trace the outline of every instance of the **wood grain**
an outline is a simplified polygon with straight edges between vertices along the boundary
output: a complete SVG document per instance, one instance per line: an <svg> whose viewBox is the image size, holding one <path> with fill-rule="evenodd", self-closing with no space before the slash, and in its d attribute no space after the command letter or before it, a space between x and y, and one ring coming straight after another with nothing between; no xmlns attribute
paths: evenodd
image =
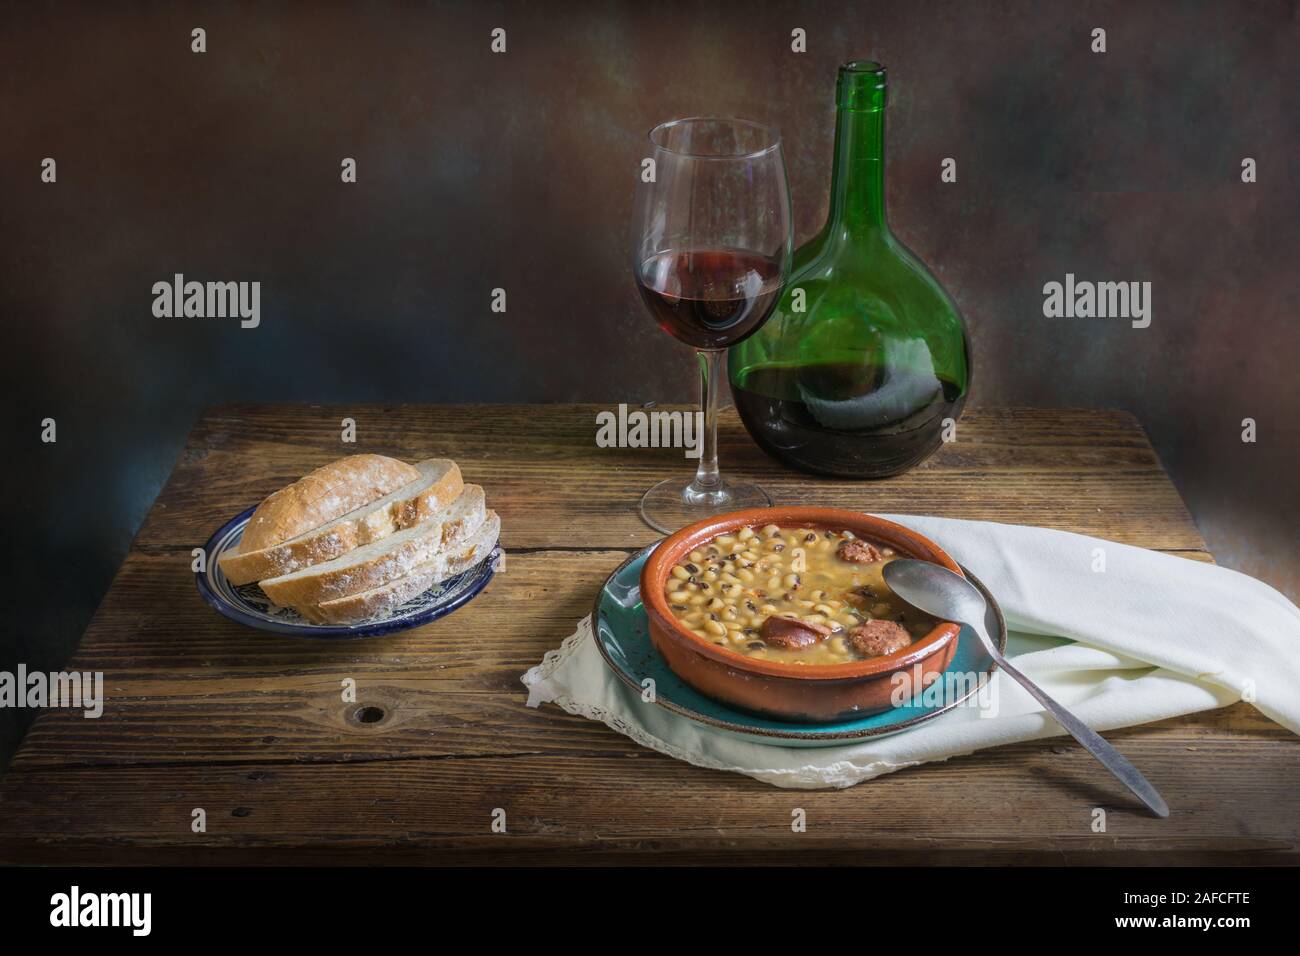
<svg viewBox="0 0 1300 956"><path fill-rule="evenodd" d="M508 548L640 548L656 539L635 510L640 495L656 480L694 470L679 449L601 449L595 445L596 415L606 406L548 406L227 406L214 409L201 420L167 485L140 530L135 546L144 549L200 547L222 522L302 474L347 452L370 451L411 459L434 456L455 458L468 479L488 488L491 506L506 517L503 541ZM892 479L868 482L816 480L775 463L754 446L730 408L720 422L720 455L724 472L758 481L779 501L852 507L875 512L915 513L1049 526L1151 548L1202 550L1205 544L1136 421L1128 413L1106 411L1002 409L971 410L960 422L956 440L914 471ZM357 421L357 445L341 445L339 423L345 415Z"/></svg>
<svg viewBox="0 0 1300 956"><path fill-rule="evenodd" d="M690 464L664 453L596 449L593 406L331 408L239 406L214 410L200 422L69 667L105 672L108 703L100 720L55 710L38 718L0 787L0 863L281 862L734 862L1089 863L1296 862L1300 765L1295 739L1245 705L1107 734L1163 791L1176 812L1169 822L1148 818L1070 741L1026 743L896 773L843 792L782 791L738 776L694 768L641 748L612 730L549 707L529 710L519 676L573 630L605 576L633 549L654 539L635 517L635 497L650 481ZM211 612L195 591L188 552L228 517L340 451L336 424L345 413L358 420L359 450L455 457L505 519L508 565L481 596L448 619L380 640L344 643L295 641L243 628ZM811 480L780 469L755 453L730 422L723 467L760 480L784 497L899 512L927 512L1058 526L1209 561L1200 538L1135 422L1119 412L982 410L963 418L959 442L907 477L871 484ZM490 832L490 813L498 806L507 812L507 834ZM194 807L208 812L208 833L189 831ZM1091 832L1091 811L1108 808L1107 833ZM808 833L791 833L790 811L807 811ZM356 703L340 697L345 677L358 683Z"/></svg>
<svg viewBox="0 0 1300 956"><path fill-rule="evenodd" d="M237 861L255 848L260 860L298 860L297 847L316 851L322 858L355 862L444 862L536 854L538 862L567 862L606 853L637 855L641 863L681 862L685 855L764 857L769 862L873 862L914 863L1011 861L1103 863L1140 861L1225 862L1248 853L1253 863L1294 863L1294 835L1258 825L1262 819L1285 820L1300 780L1294 761L1263 786L1252 768L1269 759L1273 741L1247 739L1202 755L1218 772L1206 775L1188 745L1158 749L1145 745L1150 730L1112 735L1167 794L1177 794L1175 818L1162 822L1136 810L1079 747L1029 743L908 770L843 791L783 791L742 777L684 766L631 745L611 731L606 750L557 751L542 747L524 753L317 764L228 763L181 760L165 765L26 772L6 793L6 809L28 822L19 838L6 844L9 859L20 862L99 853L118 861ZM200 806L207 812L207 833L190 833L191 811ZM1096 806L1107 810L1107 832L1095 834L1090 827ZM808 831L794 834L790 821L796 807L806 811ZM505 810L506 834L493 833L489 827L494 809ZM1251 813L1223 811L1235 805L1253 805ZM89 818L99 823L92 831L77 822Z"/></svg>

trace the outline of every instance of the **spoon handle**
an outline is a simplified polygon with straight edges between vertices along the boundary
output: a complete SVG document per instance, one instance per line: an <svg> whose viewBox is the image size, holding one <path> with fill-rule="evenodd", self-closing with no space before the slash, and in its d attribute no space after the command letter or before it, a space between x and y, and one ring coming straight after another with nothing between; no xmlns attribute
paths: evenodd
<svg viewBox="0 0 1300 956"><path fill-rule="evenodd" d="M1134 765L1098 734L1043 691L1029 678L1009 663L983 631L977 627L983 641L1001 668L1024 687L1061 725L1069 733L1142 801L1154 813L1163 819L1169 816L1168 805L1155 788Z"/></svg>

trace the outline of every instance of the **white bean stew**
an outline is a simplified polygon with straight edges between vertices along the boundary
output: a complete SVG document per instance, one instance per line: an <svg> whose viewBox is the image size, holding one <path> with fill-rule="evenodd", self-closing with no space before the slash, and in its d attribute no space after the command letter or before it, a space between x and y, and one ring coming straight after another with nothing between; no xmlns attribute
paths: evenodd
<svg viewBox="0 0 1300 956"><path fill-rule="evenodd" d="M852 532L811 529L788 529L770 525L760 528L746 527L710 540L672 568L664 590L673 615L693 633L729 650L755 658L799 664L839 664L888 655L904 649L933 629L938 622L904 604L886 587L880 574L885 562L896 556L892 548L856 537Z"/></svg>

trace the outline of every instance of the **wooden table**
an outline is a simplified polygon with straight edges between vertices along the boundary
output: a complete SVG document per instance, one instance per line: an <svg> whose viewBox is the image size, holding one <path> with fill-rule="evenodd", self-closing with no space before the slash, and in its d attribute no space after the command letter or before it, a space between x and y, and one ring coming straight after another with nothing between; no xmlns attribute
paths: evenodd
<svg viewBox="0 0 1300 956"><path fill-rule="evenodd" d="M104 673L108 704L98 721L70 711L48 711L36 721L0 787L0 862L56 863L453 862L1296 863L1300 755L1295 738L1244 705L1107 734L1162 790L1175 812L1165 823L1151 818L1072 741L1030 742L898 772L844 791L783 791L740 776L694 768L641 748L605 727L550 707L528 710L519 676L572 631L607 573L655 536L636 516L636 497L655 479L690 468L680 451L597 449L595 406L323 407L238 405L210 409L201 420L68 667ZM317 465L359 449L413 458L453 456L503 517L508 566L479 598L447 620L387 638L351 643L301 642L244 628L213 613L195 591L190 555L225 519ZM1136 421L1124 412L978 408L962 419L957 441L913 473L877 484L817 481L783 469L760 454L727 411L720 444L724 471L760 481L780 500L1053 526L1204 560L1212 558ZM340 419L357 420L357 445L340 444ZM1092 809L1108 807L1107 833L1091 832ZM806 810L808 832L791 832L791 809ZM358 702L342 702L341 680L356 679ZM506 810L507 833L491 832L493 808ZM191 812L206 810L207 833L191 832Z"/></svg>

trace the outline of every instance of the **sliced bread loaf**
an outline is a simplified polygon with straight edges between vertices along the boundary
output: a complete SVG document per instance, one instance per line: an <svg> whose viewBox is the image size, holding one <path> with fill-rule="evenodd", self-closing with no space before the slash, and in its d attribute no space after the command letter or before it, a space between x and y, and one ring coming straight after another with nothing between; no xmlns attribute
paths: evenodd
<svg viewBox="0 0 1300 956"><path fill-rule="evenodd" d="M474 566L490 554L499 537L500 521L495 512L489 510L483 523L478 530L461 542L446 548L433 559L404 576L381 586L348 596L313 605L305 605L298 608L299 612L309 620L319 624L351 624L392 614L396 609L432 586Z"/></svg>
<svg viewBox="0 0 1300 956"><path fill-rule="evenodd" d="M299 607L306 604L316 604L380 586L403 576L434 558L445 546L457 544L478 529L485 519L484 495L481 486L466 485L460 496L447 508L426 521L349 552L336 558L284 575L262 580L259 586L271 600L282 606Z"/></svg>
<svg viewBox="0 0 1300 956"><path fill-rule="evenodd" d="M334 558L354 549L430 519L456 499L464 489L459 467L449 459L429 459L415 465L420 478L381 498L287 541L261 550L228 552L219 560L222 571L231 584L240 585L287 574Z"/></svg>
<svg viewBox="0 0 1300 956"><path fill-rule="evenodd" d="M365 454L346 457L326 465L267 497L252 514L241 540L240 551L247 552L262 550L302 534L388 494L420 478L420 471L405 462L379 455Z"/></svg>

